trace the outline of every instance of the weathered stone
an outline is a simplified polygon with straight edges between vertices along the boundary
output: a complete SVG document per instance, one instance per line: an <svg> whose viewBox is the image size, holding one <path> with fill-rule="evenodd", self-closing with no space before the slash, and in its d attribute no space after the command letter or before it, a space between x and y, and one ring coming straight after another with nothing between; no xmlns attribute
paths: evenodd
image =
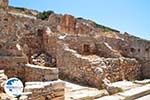
<svg viewBox="0 0 150 100"><path fill-rule="evenodd" d="M128 91L122 92L124 93L120 93L118 94L122 96L125 97L125 100L132 99L130 100L136 99L143 96L150 94L150 84L140 87L134 88Z"/></svg>
<svg viewBox="0 0 150 100"><path fill-rule="evenodd" d="M25 71L26 72L25 75L25 80L28 81L44 81L57 80L58 78L58 70L59 69L55 68L44 67L36 65L26 64Z"/></svg>
<svg viewBox="0 0 150 100"><path fill-rule="evenodd" d="M120 34L119 31L109 29L106 31L105 27L101 27L92 21L79 18L78 19L73 16L67 14L63 15L51 14L49 17L48 21L42 21L33 17L28 15L11 12L12 10L7 11L8 7L8 0L0 0L0 69L3 69L8 77L18 77L23 81L52 81L51 83L37 83L32 86L26 86L26 91L32 91L33 93L32 97L36 97L35 100L40 99L46 99L49 95L49 98L58 100L63 97L64 85L63 83L54 81L58 79L58 68L49 68L52 67L58 67L60 71L59 76L71 80L81 83L99 88L107 88L107 85L113 82L127 79L128 80L132 80L140 78L149 78L150 76L149 66L150 56L150 42L130 35L126 33L124 34ZM116 89L118 92L118 88L114 87L108 87L108 90L110 90L110 94L116 93ZM0 75L0 80L6 80L6 76ZM31 65L26 63L31 63L37 65ZM35 56L36 53L39 56ZM43 93L48 93L46 95ZM39 93L41 95L38 97Z"/></svg>
<svg viewBox="0 0 150 100"><path fill-rule="evenodd" d="M50 100L64 100L66 98L63 96L59 97L53 98Z"/></svg>
<svg viewBox="0 0 150 100"><path fill-rule="evenodd" d="M55 81L51 81L43 82L27 82L25 83L26 87L25 85L25 90L23 91L28 92L32 92L32 99L35 100L37 99L35 98L38 98L39 95L41 99L44 99L44 97L46 98L50 98L47 100L51 100L53 97L53 99L64 96L65 91L64 90L65 86L64 88L64 82L63 82L59 80Z"/></svg>
<svg viewBox="0 0 150 100"><path fill-rule="evenodd" d="M117 94L115 93L123 92L123 90L121 88L112 86L107 86L106 89L110 95Z"/></svg>
<svg viewBox="0 0 150 100"><path fill-rule="evenodd" d="M28 100L28 97L26 96L22 96L18 99L21 100Z"/></svg>
<svg viewBox="0 0 150 100"><path fill-rule="evenodd" d="M76 25L76 20L73 16L69 15L64 15L61 20L60 25L60 31L65 33L76 34L76 29L75 31Z"/></svg>
<svg viewBox="0 0 150 100"><path fill-rule="evenodd" d="M51 55L44 53L46 54L42 53L40 54L35 54L32 56L30 57L32 58L31 61L32 64L37 65L49 67L55 67L56 66L56 62L54 58L51 57Z"/></svg>
<svg viewBox="0 0 150 100"><path fill-rule="evenodd" d="M0 0L0 8L4 8L6 10L8 7L8 0Z"/></svg>
<svg viewBox="0 0 150 100"><path fill-rule="evenodd" d="M28 98L28 100L32 100L32 92L24 92L20 95L23 96L27 96Z"/></svg>
<svg viewBox="0 0 150 100"><path fill-rule="evenodd" d="M0 93L4 91L4 84L8 78L4 73L4 70L0 70Z"/></svg>
<svg viewBox="0 0 150 100"><path fill-rule="evenodd" d="M105 78L109 80L111 82L127 79L130 80L138 78L140 74L140 66L138 62L134 59L122 58L100 58L100 57L95 55L85 56L82 55L77 53L77 52L68 47L60 43L59 47L63 49L58 49L59 55L57 55L57 64L60 69L60 72L65 76L70 79L73 79L81 83L89 84L90 85L98 88L102 88L103 81ZM66 67L61 67L64 66ZM66 60L63 60L64 59Z"/></svg>

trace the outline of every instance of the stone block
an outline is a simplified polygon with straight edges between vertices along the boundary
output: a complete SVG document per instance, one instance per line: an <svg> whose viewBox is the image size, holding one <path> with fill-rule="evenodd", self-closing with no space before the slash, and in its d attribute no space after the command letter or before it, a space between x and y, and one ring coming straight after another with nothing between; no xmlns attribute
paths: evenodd
<svg viewBox="0 0 150 100"><path fill-rule="evenodd" d="M57 97L50 99L53 100L65 100L65 97L63 96L59 97Z"/></svg>
<svg viewBox="0 0 150 100"><path fill-rule="evenodd" d="M56 68L52 68L41 66L36 65L26 64L25 71L26 72L25 76L25 80L28 81L46 81L57 80L58 78L58 69Z"/></svg>
<svg viewBox="0 0 150 100"><path fill-rule="evenodd" d="M28 100L28 96L22 96L18 99L21 100Z"/></svg>
<svg viewBox="0 0 150 100"><path fill-rule="evenodd" d="M128 99L133 100L143 96L150 94L150 84L140 87L134 88L130 90L126 91L122 93L119 93L119 95L125 97L125 100L130 100Z"/></svg>
<svg viewBox="0 0 150 100"><path fill-rule="evenodd" d="M53 81L55 82L51 83L51 86L53 90L60 90L65 88L65 83L59 80L57 81Z"/></svg>
<svg viewBox="0 0 150 100"><path fill-rule="evenodd" d="M63 89L59 90L56 90L51 93L54 94L55 97L64 96L65 92L65 90Z"/></svg>

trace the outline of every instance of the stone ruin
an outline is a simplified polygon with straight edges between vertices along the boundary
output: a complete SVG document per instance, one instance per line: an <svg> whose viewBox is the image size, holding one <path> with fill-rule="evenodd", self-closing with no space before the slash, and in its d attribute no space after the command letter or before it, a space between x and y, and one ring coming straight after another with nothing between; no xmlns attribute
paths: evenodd
<svg viewBox="0 0 150 100"><path fill-rule="evenodd" d="M29 17L21 15L17 15L6 10L0 13L0 71L0 83L3 83L7 78L17 77L23 81L25 86L24 93L19 99L22 100L64 100L64 83L58 80L59 78L68 80L87 85L98 88L98 89L107 88L109 83L118 81L123 80L132 80L139 79L150 78L150 41L141 39L131 35L127 33L123 34L116 30L105 31L101 28L95 26L94 22L88 20L78 19L70 15L64 14L66 15L50 14L48 21L44 21L33 17ZM8 9L8 2L6 3L7 0L0 0L0 4L3 9ZM3 90L1 87L0 89L1 93ZM26 99L20 99L25 97Z"/></svg>
<svg viewBox="0 0 150 100"><path fill-rule="evenodd" d="M0 0L0 8L6 10L8 9L8 0Z"/></svg>

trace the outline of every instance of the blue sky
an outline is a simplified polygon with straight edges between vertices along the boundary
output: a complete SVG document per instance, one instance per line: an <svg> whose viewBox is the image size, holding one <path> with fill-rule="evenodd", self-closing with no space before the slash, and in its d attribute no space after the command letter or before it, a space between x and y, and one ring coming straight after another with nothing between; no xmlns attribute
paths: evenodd
<svg viewBox="0 0 150 100"><path fill-rule="evenodd" d="M112 28L120 30L122 32L127 32L136 36L146 39L150 40L150 0L10 0L10 5L14 6L23 7L34 9L41 11L46 10L53 10L54 12L63 14L65 13L73 15L77 17L81 17L93 20L98 23L107 26L112 27Z"/></svg>

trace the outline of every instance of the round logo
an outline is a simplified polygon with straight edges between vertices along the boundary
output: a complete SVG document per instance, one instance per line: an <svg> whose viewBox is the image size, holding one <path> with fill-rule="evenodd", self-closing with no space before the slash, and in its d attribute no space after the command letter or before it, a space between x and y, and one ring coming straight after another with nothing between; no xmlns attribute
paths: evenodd
<svg viewBox="0 0 150 100"><path fill-rule="evenodd" d="M7 95L8 94L9 96L16 97L17 97L21 95L23 91L23 83L17 78L11 78L9 79L5 82L4 89Z"/></svg>

